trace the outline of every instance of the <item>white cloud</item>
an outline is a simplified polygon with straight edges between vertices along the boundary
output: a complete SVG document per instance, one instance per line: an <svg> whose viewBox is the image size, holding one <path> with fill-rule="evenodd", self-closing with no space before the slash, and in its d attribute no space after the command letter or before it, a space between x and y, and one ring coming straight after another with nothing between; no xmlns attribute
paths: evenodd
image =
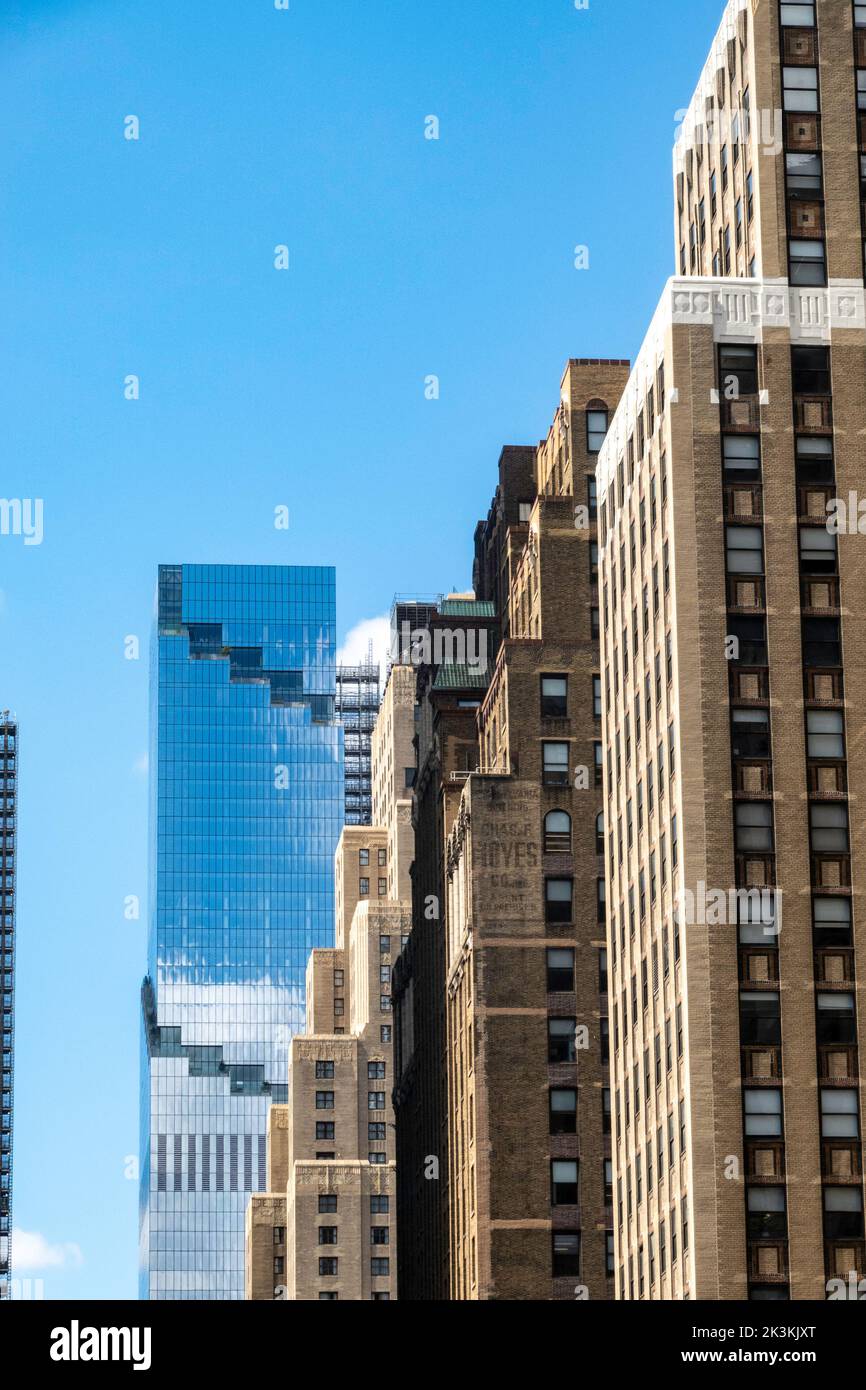
<svg viewBox="0 0 866 1390"><path fill-rule="evenodd" d="M132 769L135 774L141 776L146 776L149 768L149 756L147 752L143 752L135 761Z"/></svg>
<svg viewBox="0 0 866 1390"><path fill-rule="evenodd" d="M337 664L357 664L367 659L369 645L372 640L374 660L378 662L380 670L380 680L383 685L388 666L390 642L390 616L386 614L374 618L363 620L349 631L337 653Z"/></svg>
<svg viewBox="0 0 866 1390"><path fill-rule="evenodd" d="M83 1255L79 1246L74 1243L51 1244L39 1233L25 1231L15 1228L12 1235L12 1259L15 1272L24 1271L33 1271L70 1266L79 1266L83 1264Z"/></svg>

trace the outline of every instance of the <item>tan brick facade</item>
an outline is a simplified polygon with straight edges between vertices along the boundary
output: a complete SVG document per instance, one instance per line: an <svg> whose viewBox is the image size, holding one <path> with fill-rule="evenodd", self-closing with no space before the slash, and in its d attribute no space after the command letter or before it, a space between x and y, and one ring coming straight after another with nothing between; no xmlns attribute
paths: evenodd
<svg viewBox="0 0 866 1390"><path fill-rule="evenodd" d="M406 798L399 795L405 767L414 764L414 673L393 667L372 740L372 778L377 812L388 817L381 826L345 826L335 856L335 946L311 952L306 975L306 1032L290 1041L288 1104L271 1108L267 1144L269 1193L251 1197L246 1223L246 1298L297 1301L391 1300L397 1297L395 1146L393 1112L392 969L411 928L410 903L388 895L390 887L405 891L410 869L411 842L406 835ZM399 857L396 868L389 864L392 851Z"/></svg>

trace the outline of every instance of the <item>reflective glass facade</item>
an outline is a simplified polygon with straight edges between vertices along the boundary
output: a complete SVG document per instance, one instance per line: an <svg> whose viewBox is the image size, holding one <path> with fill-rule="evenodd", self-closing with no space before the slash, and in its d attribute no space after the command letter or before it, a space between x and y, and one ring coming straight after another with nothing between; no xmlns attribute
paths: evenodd
<svg viewBox="0 0 866 1390"><path fill-rule="evenodd" d="M243 1299L244 1286L244 1217L249 1192L265 1190L265 1136L268 1105L286 1098L289 1038L304 1027L304 974L310 951L333 941L333 856L343 820L344 784L343 730L335 719L335 572L329 568L188 565L159 567L157 620L151 659L151 831L148 972L142 991L143 1032L140 1293L146 1299Z"/></svg>

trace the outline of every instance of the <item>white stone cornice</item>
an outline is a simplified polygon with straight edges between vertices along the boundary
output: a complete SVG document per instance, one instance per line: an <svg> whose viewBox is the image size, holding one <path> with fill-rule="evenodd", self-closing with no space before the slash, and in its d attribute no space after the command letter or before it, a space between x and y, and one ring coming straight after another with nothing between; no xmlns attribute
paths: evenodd
<svg viewBox="0 0 866 1390"><path fill-rule="evenodd" d="M766 328L788 332L793 343L829 344L840 331L866 333L866 291L861 281L834 281L827 287L793 287L786 280L697 277L674 277L668 280L601 450L597 468L599 499L604 496L646 399L648 389L655 384L657 370L663 359L666 334L672 325L712 328L714 341L761 343ZM669 407L677 400L677 383L667 371L665 406Z"/></svg>

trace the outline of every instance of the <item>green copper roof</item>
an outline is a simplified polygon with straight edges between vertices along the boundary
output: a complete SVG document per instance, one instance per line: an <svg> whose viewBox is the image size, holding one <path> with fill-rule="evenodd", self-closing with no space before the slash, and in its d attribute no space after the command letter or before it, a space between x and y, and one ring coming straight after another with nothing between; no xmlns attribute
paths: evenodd
<svg viewBox="0 0 866 1390"><path fill-rule="evenodd" d="M487 618L495 618L495 606L493 601L465 600L443 600L438 606L438 613L442 616L453 616Z"/></svg>
<svg viewBox="0 0 866 1390"><path fill-rule="evenodd" d="M444 664L438 669L434 683L433 689L458 689L486 690L488 683L488 672L478 667L465 664Z"/></svg>

